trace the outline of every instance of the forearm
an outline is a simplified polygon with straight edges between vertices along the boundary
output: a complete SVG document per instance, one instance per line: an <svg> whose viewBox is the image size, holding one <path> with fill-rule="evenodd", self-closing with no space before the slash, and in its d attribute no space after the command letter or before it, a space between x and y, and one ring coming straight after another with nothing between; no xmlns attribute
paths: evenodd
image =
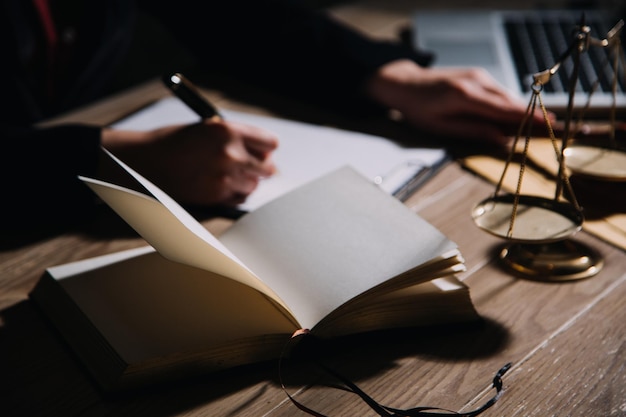
<svg viewBox="0 0 626 417"><path fill-rule="evenodd" d="M267 1L236 0L212 5L204 12L192 13L188 11L200 9L195 3L176 8L181 11L172 13L170 8L162 7L161 2L151 2L146 5L180 40L182 44L190 48L206 68L286 94L304 99L347 109L364 104L367 100L364 90L365 81L379 68L386 63L398 59L409 59L426 66L430 59L430 55L418 53L398 43L374 40L335 20L325 13L311 10L294 1Z"/></svg>

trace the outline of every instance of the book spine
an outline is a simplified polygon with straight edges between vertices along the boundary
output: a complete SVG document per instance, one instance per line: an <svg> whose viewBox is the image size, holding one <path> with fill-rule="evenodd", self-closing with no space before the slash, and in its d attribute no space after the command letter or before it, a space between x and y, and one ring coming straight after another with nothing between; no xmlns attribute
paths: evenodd
<svg viewBox="0 0 626 417"><path fill-rule="evenodd" d="M94 326L51 274L47 270L30 294L30 298L47 319L60 334L76 355L82 364L86 366L89 372L95 379L102 389L108 391L116 389L121 378L128 366L111 347L106 340Z"/></svg>

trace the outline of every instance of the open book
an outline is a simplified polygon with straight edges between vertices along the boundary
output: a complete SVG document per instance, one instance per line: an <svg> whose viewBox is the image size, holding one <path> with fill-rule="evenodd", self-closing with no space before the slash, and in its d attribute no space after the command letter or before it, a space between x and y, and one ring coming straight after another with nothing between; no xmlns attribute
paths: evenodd
<svg viewBox="0 0 626 417"><path fill-rule="evenodd" d="M30 295L61 332L104 389L118 389L275 358L294 331L305 328L322 338L387 328L396 328L477 319L467 288L453 274L463 270L463 260L455 244L420 217L351 168L343 167L301 186L240 218L218 239L162 191L121 162L116 160L145 189L141 192L93 179L81 179L152 245L49 268Z"/></svg>

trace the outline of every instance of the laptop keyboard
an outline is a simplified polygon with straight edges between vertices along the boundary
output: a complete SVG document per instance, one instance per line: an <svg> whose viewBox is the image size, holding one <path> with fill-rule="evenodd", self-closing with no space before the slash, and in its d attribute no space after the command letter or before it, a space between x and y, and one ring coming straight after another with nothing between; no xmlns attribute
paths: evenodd
<svg viewBox="0 0 626 417"><path fill-rule="evenodd" d="M547 13L534 15L515 15L507 16L505 22L505 28L519 78L523 91L529 92L532 81L532 74L551 68L557 60L567 49L573 38L580 17L575 18L571 15L559 15ZM595 92L611 93L613 76L612 59L607 49L596 46L590 46L586 53L581 54L579 77L576 87L577 92L588 93L593 87L594 83L599 82ZM571 57L564 60L559 70L544 87L544 92L569 92L569 79L573 70L573 61ZM585 23L591 27L590 35L594 38L604 39L612 26L604 24L595 16L585 16ZM617 90L618 94L625 91L623 75L618 77L618 83Z"/></svg>

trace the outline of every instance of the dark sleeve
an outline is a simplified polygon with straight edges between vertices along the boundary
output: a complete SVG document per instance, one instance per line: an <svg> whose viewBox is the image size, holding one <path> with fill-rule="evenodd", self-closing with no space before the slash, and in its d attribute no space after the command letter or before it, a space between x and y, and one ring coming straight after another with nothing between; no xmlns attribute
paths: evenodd
<svg viewBox="0 0 626 417"><path fill-rule="evenodd" d="M308 8L294 0L233 0L218 2L195 2L186 0L178 1L175 10L168 1L144 1L147 7L210 70L219 71L241 80L245 80L271 89L331 106L352 108L361 106L365 99L362 93L363 81L386 62L407 57L421 65L428 65L431 59L430 54L417 52L401 43L374 40L335 20L324 12ZM196 4L211 4L204 7Z"/></svg>
<svg viewBox="0 0 626 417"><path fill-rule="evenodd" d="M127 0L101 0L90 3L80 23L78 41L72 51L74 60L67 59L66 71L60 71L56 91L63 92L50 102L43 93L43 73L36 57L39 21L31 2L5 1L0 7L0 49L5 60L0 67L0 75L5 82L0 100L0 234L0 241L7 230L27 234L43 228L61 230L90 216L94 207L94 194L77 179L77 175L95 175L100 147L100 127L72 125L45 129L33 127L40 121L70 110L102 96L105 82L126 46L126 38L132 28L134 13Z"/></svg>
<svg viewBox="0 0 626 417"><path fill-rule="evenodd" d="M27 233L36 232L41 228L55 228L60 229L79 222L91 215L94 207L94 197L87 187L78 180L77 175L94 176L100 147L100 128L74 125L45 129L23 128L1 125L0 130L2 137L0 144L0 184L3 196L1 205L0 226L0 233L17 231Z"/></svg>

